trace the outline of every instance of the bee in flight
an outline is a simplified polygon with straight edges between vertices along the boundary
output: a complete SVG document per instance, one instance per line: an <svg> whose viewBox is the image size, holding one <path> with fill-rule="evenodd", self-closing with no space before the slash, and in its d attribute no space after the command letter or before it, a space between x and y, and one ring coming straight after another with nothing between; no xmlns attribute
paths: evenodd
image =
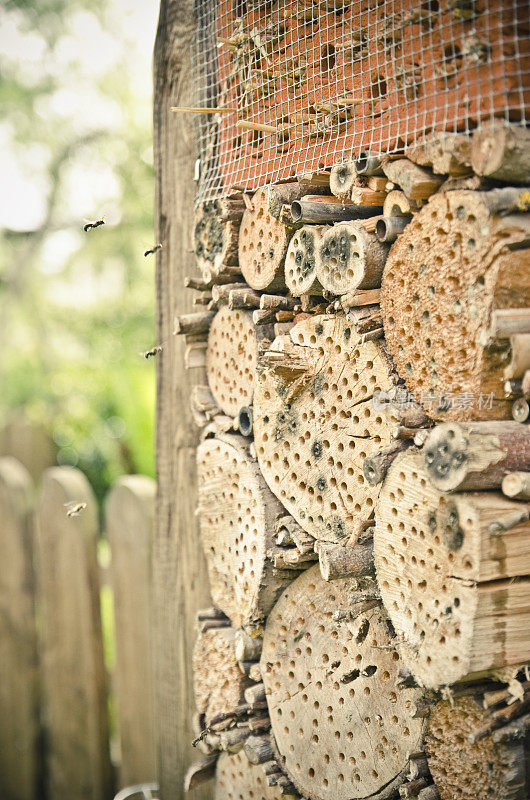
<svg viewBox="0 0 530 800"><path fill-rule="evenodd" d="M87 233L90 229L94 229L105 224L105 222L103 219L99 219L93 222L88 222L84 225L83 230Z"/></svg>
<svg viewBox="0 0 530 800"><path fill-rule="evenodd" d="M83 502L69 501L70 502L64 503L64 507L67 509L66 514L69 517L75 517L79 516L82 511L87 507L87 503Z"/></svg>
<svg viewBox="0 0 530 800"><path fill-rule="evenodd" d="M140 353L140 355L147 359L150 357L154 357L155 356L163 350L163 345L158 345L160 346L156 346L149 350L144 352Z"/></svg>
<svg viewBox="0 0 530 800"><path fill-rule="evenodd" d="M151 254L153 254L162 249L162 244L155 244L153 248L149 249L147 249L144 253L144 257L146 257Z"/></svg>

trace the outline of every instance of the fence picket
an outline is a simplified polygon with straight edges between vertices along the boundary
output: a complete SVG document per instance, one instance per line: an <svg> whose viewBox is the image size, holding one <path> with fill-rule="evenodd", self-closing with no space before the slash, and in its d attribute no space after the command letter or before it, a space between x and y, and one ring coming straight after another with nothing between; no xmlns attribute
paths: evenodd
<svg viewBox="0 0 530 800"><path fill-rule="evenodd" d="M35 584L33 566L33 519L32 515L33 481L25 467L12 457L2 457L0 461L0 725L0 797L4 800L37 800L40 774L38 752L39 723L38 702L36 625L35 620Z"/></svg>
<svg viewBox="0 0 530 800"><path fill-rule="evenodd" d="M103 659L97 557L98 524L96 503L91 489L85 477L79 470L68 467L54 467L45 471L37 516L43 686L43 703L45 719L48 800L106 800L112 796L108 733L106 679ZM68 516L65 504L70 502L87 504L77 516Z"/></svg>
<svg viewBox="0 0 530 800"><path fill-rule="evenodd" d="M155 776L155 744L153 712L150 622L151 596L151 549L156 481L141 475L120 477L110 492L106 502L106 530L111 549L111 563L110 576L114 600L116 643L116 666L113 678L113 688L117 704L121 746L120 786L154 780Z"/></svg>

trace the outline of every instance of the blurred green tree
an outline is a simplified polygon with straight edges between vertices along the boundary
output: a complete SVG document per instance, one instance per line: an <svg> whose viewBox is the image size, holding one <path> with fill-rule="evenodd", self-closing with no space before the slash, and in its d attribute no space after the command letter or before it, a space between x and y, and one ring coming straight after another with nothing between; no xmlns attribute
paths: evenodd
<svg viewBox="0 0 530 800"><path fill-rule="evenodd" d="M100 499L117 475L127 472L153 473L154 364L139 355L154 345L154 256L145 258L143 252L152 245L152 201L153 191L150 54L154 33L155 4L117 0L5 0L0 25L0 105L3 109L0 136L4 157L0 172L4 189L0 203L0 425L16 409L23 409L28 418L47 427L56 445L58 463L76 465L86 473ZM84 233L84 222L103 218L106 224Z"/></svg>

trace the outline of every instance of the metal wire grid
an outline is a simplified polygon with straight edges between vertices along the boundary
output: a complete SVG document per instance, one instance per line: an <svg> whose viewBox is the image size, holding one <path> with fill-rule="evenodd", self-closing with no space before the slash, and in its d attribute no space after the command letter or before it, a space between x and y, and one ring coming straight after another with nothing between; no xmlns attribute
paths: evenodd
<svg viewBox="0 0 530 800"><path fill-rule="evenodd" d="M308 172L317 171L354 157L362 149L378 154L391 153L422 140L430 131L469 132L480 122L496 117L527 125L530 93L530 1L474 0L428 0L418 3L401 0L320 0L196 0L197 31L193 55L197 106L237 108L237 112L199 115L198 128L201 168L198 201L213 200L235 186L257 187ZM270 126L270 130L239 128L237 122Z"/></svg>

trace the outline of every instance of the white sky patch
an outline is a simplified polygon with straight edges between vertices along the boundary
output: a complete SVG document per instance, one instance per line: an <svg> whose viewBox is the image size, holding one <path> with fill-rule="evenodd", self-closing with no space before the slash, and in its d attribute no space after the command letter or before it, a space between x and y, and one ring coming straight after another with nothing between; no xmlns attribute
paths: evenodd
<svg viewBox="0 0 530 800"><path fill-rule="evenodd" d="M41 253L40 268L42 272L49 275L57 273L61 271L64 264L67 260L78 248L84 234L81 230L78 232L70 229L68 230L62 230L49 234L44 243Z"/></svg>

